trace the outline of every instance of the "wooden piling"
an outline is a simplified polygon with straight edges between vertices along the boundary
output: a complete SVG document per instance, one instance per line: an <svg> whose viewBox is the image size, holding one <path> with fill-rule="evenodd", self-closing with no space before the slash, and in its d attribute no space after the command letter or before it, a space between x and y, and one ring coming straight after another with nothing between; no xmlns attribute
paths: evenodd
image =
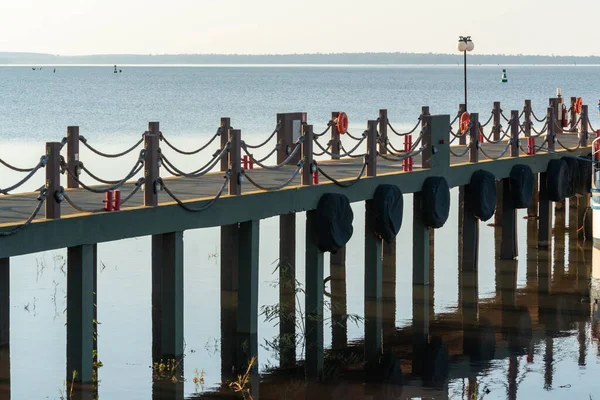
<svg viewBox="0 0 600 400"><path fill-rule="evenodd" d="M555 150L556 132L557 131L555 123L556 123L555 118L556 118L555 113L555 107L547 107L547 118L548 123L546 136L545 138L548 151L551 152Z"/></svg>
<svg viewBox="0 0 600 400"><path fill-rule="evenodd" d="M347 302L346 279L346 248L344 247L335 254L330 254L331 293L332 331L332 349L337 350L341 350L347 348Z"/></svg>
<svg viewBox="0 0 600 400"><path fill-rule="evenodd" d="M551 202L548 197L547 178L547 173L545 172L540 174L539 205L538 232L538 248L547 248L550 242L552 233L552 217Z"/></svg>
<svg viewBox="0 0 600 400"><path fill-rule="evenodd" d="M300 127L306 123L306 113L302 112L295 112L293 113L283 113L277 114L277 119L279 127L277 134L277 143L279 144L279 148L277 152L277 164L284 162L290 154L296 141L302 133L302 128ZM289 164L297 164L301 157L299 153L289 161Z"/></svg>
<svg viewBox="0 0 600 400"><path fill-rule="evenodd" d="M588 140L589 140L588 121L588 105L582 105L582 110L580 116L581 117L579 137L579 144L582 146L587 146Z"/></svg>
<svg viewBox="0 0 600 400"><path fill-rule="evenodd" d="M47 197L45 201L45 219L57 219L61 217L61 211L59 202L56 195L60 187L60 143L56 142L46 142L46 156L48 159L45 169L46 169L46 181Z"/></svg>
<svg viewBox="0 0 600 400"><path fill-rule="evenodd" d="M503 207L502 216L502 238L500 254L500 259L506 260L515 259L518 255L517 225L516 222L517 215L516 210L513 204L510 192L510 180L506 178L501 180L502 184L502 196L503 200L502 209Z"/></svg>
<svg viewBox="0 0 600 400"><path fill-rule="evenodd" d="M231 127L231 122L230 118L226 117L222 117L220 120L220 144L222 149L227 145L229 138L229 131ZM228 157L223 157L220 161L220 171L225 172L229 166L229 162Z"/></svg>
<svg viewBox="0 0 600 400"><path fill-rule="evenodd" d="M377 127L377 120L369 120L367 124L367 130L368 134L367 139L367 176L372 177L377 176L377 134L378 136Z"/></svg>
<svg viewBox="0 0 600 400"><path fill-rule="evenodd" d="M466 105L464 104L459 104L458 115L458 119L460 123L460 118L463 113L467 111L466 109ZM459 144L462 145L466 145L467 143L467 137L468 135L463 132L459 138ZM460 125L461 124L457 125L460 126Z"/></svg>
<svg viewBox="0 0 600 400"><path fill-rule="evenodd" d="M315 210L306 211L306 219L305 280L306 284L305 297L306 361L305 359L306 376L311 379L318 379L322 376L324 364L323 321L323 296L324 284L323 286L324 274L323 254L318 248L315 235L317 223L317 214Z"/></svg>
<svg viewBox="0 0 600 400"><path fill-rule="evenodd" d="M394 337L395 333L396 299L396 238L390 243L382 242L382 328L384 343L383 342L384 349L389 339Z"/></svg>
<svg viewBox="0 0 600 400"><path fill-rule="evenodd" d="M184 345L184 322L183 318L184 312L183 308L184 292L183 267L183 232L180 232L152 235L152 305L153 361L158 362L173 359L178 362L183 355Z"/></svg>
<svg viewBox="0 0 600 400"><path fill-rule="evenodd" d="M230 129L229 132L230 149L229 154L229 168L231 171L231 176L229 180L229 195L241 195L242 179L243 181L241 162L241 130L237 129Z"/></svg>
<svg viewBox="0 0 600 400"><path fill-rule="evenodd" d="M492 129L493 135L493 140L496 141L500 140L500 135L501 131L500 120L502 111L501 108L501 103L499 102L494 102L493 104L493 108L492 112L493 116L493 131ZM518 117L517 115L517 119L518 121Z"/></svg>
<svg viewBox="0 0 600 400"><path fill-rule="evenodd" d="M144 136L144 146L145 150L144 169L145 182L144 187L144 206L158 206L158 192L156 187L156 183L159 177L159 134L160 136L159 122L149 122L148 130Z"/></svg>
<svg viewBox="0 0 600 400"><path fill-rule="evenodd" d="M70 382L73 378L73 371L77 372L74 381L84 383L91 383L93 378L94 320L94 268L97 264L95 258L96 254L95 245L83 245L67 248L67 362L66 379Z"/></svg>
<svg viewBox="0 0 600 400"><path fill-rule="evenodd" d="M312 185L312 175L314 171L313 156L313 126L308 124L302 124L303 135L304 139L301 146L301 156L304 162L302 169L301 182L302 185Z"/></svg>
<svg viewBox="0 0 600 400"><path fill-rule="evenodd" d="M430 297L430 243L429 228L425 225L422 217L423 213L423 204L422 193L418 192L413 195L413 307L413 348L412 369L413 373L420 373L422 370L423 361L429 330L430 305L428 304Z"/></svg>
<svg viewBox="0 0 600 400"><path fill-rule="evenodd" d="M340 112L331 112L331 125L332 123L331 130L331 148L330 150L332 154L330 159L340 159L341 143L340 138L340 134L337 128L337 124L335 122L339 116Z"/></svg>
<svg viewBox="0 0 600 400"><path fill-rule="evenodd" d="M474 207L469 203L474 200L465 195L462 230L462 252L461 267L462 271L470 271L478 269L479 239L479 222L472 211Z"/></svg>
<svg viewBox="0 0 600 400"><path fill-rule="evenodd" d="M280 236L279 245L279 293L280 315L279 329L280 335L280 343L289 343L288 339L294 340L296 336L295 328L296 322L295 310L296 308L296 300L295 296L296 286L295 282L296 274L296 214L286 214L279 217ZM295 365L296 359L296 352L295 346L285 346L281 345L279 351L280 367L289 367Z"/></svg>
<svg viewBox="0 0 600 400"><path fill-rule="evenodd" d="M254 220L240 223L239 228L238 276L239 282L237 322L238 354L238 370L244 371L252 358L256 358L257 362L253 365L253 371L258 371L258 320L259 309L258 305L259 285L259 220Z"/></svg>
<svg viewBox="0 0 600 400"><path fill-rule="evenodd" d="M387 109L379 109L379 117L378 121L379 129L379 139L380 141L378 146L378 150L380 154L387 155L387 150L386 145L388 141L388 120Z"/></svg>
<svg viewBox="0 0 600 400"><path fill-rule="evenodd" d="M10 343L10 258L0 258L0 347L4 346L8 347ZM0 375L0 379L5 378Z"/></svg>
<svg viewBox="0 0 600 400"><path fill-rule="evenodd" d="M75 179L71 175L75 177L79 177L78 169L79 163L79 126L68 126L67 129L67 168L70 173L71 174L67 174L67 188L78 188L79 186Z"/></svg>
<svg viewBox="0 0 600 400"><path fill-rule="evenodd" d="M577 113L575 109L575 105L576 103L577 97L571 97L570 100L570 109L569 107L570 116L569 127L571 131L575 131L577 128Z"/></svg>
<svg viewBox="0 0 600 400"><path fill-rule="evenodd" d="M475 163L478 162L479 148L479 126L478 113L471 113L470 115L471 127L469 131L470 139L470 146L468 154L469 154L469 162Z"/></svg>

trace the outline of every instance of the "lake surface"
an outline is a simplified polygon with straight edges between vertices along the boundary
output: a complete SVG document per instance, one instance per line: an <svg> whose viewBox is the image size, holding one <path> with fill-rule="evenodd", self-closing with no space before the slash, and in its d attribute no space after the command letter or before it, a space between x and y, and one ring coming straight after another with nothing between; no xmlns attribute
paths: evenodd
<svg viewBox="0 0 600 400"><path fill-rule="evenodd" d="M45 141L61 141L68 125L77 125L90 142L107 152L121 150L138 140L150 121L160 121L162 132L182 147L194 148L208 140L217 129L220 117L228 116L248 142L257 142L275 129L277 112L306 111L317 133L325 127L332 111L345 111L349 114L351 131L363 131L368 119L376 119L380 108L387 108L391 122L399 129L413 128L422 105L429 105L432 114L456 114L458 104L464 102L462 66L428 67L134 67L122 66L123 73L113 74L112 67L57 67L33 71L30 67L0 67L0 157L21 167L33 166L43 152ZM481 224L478 286L481 314L488 314L501 344L502 293L512 289L519 305L528 308L534 332L531 348L522 354L497 351L497 359L475 366L454 357L445 389L447 397L465 399L477 389L477 398L596 398L600 392L599 316L594 304L592 269L600 280L600 254L588 244L580 246L568 235L559 235L551 253L550 293L547 279L537 282L538 253L527 244L528 221L519 217L519 254L515 289L499 279L494 228ZM103 365L99 372L99 396L104 399L147 399L152 397L151 318L151 249L149 236L98 245L98 351ZM11 348L10 383L12 399L58 399L69 389L65 382L66 249L12 258L11 263ZM185 364L183 390L186 399L214 389L220 385L219 229L185 231ZM595 106L600 94L594 91L600 78L599 67L508 67L508 84L500 83L501 67L473 66L469 68L469 111L480 113L480 120L488 120L494 101L501 101L504 113L522 109L524 99L531 99L535 113L541 117L558 86L566 97L581 96L589 106L592 125L600 125ZM459 302L457 189L452 190L452 213L446 225L435 233L434 318L445 338L462 334L460 329L447 330L445 322L457 320ZM397 240L396 303L394 315L386 315L402 333L412 324L411 224L412 196L405 196L405 219ZM363 315L364 203L354 203L354 234L347 247L347 313ZM278 218L261 221L260 252L260 305L278 303L275 268L278 256ZM137 158L133 153L122 159L106 161L82 149L81 158L89 169L107 179L120 179ZM297 278L303 283L304 213L297 214ZM274 339L280 328L260 318L259 343ZM168 154L186 171L207 160L207 155L185 157ZM278 364L274 353L265 345L259 351L259 370ZM359 342L363 336L363 323L348 324L348 341ZM0 188L16 182L22 175L2 169ZM40 172L23 189L34 190L44 182ZM419 382L409 381L404 397L421 388ZM354 398L360 387L350 383L346 398ZM325 326L325 344L332 344L331 327ZM202 374L205 384L199 389L192 380ZM326 277L329 273L329 256L325 256ZM426 390L421 396L434 396Z"/></svg>

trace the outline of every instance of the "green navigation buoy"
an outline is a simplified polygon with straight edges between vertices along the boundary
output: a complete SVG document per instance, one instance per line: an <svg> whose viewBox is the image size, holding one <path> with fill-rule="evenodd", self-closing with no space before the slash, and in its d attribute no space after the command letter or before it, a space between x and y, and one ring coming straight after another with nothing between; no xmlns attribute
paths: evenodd
<svg viewBox="0 0 600 400"><path fill-rule="evenodd" d="M506 71L506 69L503 69L502 71L502 75L501 82L503 83L507 83L508 81Z"/></svg>

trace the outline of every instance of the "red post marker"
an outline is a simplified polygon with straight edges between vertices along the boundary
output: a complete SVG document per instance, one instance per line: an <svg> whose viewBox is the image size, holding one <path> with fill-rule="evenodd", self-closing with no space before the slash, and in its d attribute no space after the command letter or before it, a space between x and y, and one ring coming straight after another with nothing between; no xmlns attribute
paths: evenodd
<svg viewBox="0 0 600 400"><path fill-rule="evenodd" d="M247 155L244 155L242 158L243 169L248 169L248 159Z"/></svg>
<svg viewBox="0 0 600 400"><path fill-rule="evenodd" d="M313 172L312 177L312 183L314 184L318 184L319 182L319 178L318 171L314 171L316 172Z"/></svg>
<svg viewBox="0 0 600 400"><path fill-rule="evenodd" d="M120 209L121 201L120 190L115 190L114 193L114 205L113 207L114 211L119 211Z"/></svg>
<svg viewBox="0 0 600 400"><path fill-rule="evenodd" d="M535 138L530 138L532 137L528 138L528 145L527 154L530 155L534 155L536 154L535 143Z"/></svg>
<svg viewBox="0 0 600 400"><path fill-rule="evenodd" d="M252 158L248 157L248 159L249 169L252 170L254 165L254 162Z"/></svg>
<svg viewBox="0 0 600 400"><path fill-rule="evenodd" d="M105 211L109 212L113 210L113 191L109 191L105 193L105 201L104 199L105 207Z"/></svg>
<svg viewBox="0 0 600 400"><path fill-rule="evenodd" d="M484 143L484 136L481 130L480 129L479 136L479 141L480 143Z"/></svg>

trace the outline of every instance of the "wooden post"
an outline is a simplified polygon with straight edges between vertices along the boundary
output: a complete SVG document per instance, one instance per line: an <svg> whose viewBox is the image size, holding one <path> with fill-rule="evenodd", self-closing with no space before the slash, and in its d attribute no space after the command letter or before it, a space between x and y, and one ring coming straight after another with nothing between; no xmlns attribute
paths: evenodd
<svg viewBox="0 0 600 400"><path fill-rule="evenodd" d="M338 117L340 113L338 112L331 112L331 124L332 122L331 131L331 152L332 154L331 159L340 159L341 144L340 139L340 134L337 128L337 124L335 122Z"/></svg>
<svg viewBox="0 0 600 400"><path fill-rule="evenodd" d="M469 132L470 138L470 144L471 146L469 150L469 162L478 162L479 144L479 128L478 113L471 113L470 115L471 127Z"/></svg>
<svg viewBox="0 0 600 400"><path fill-rule="evenodd" d="M296 112L294 113L283 113L277 114L277 119L279 127L277 135L277 142L280 146L277 152L277 163L282 163L287 159L293 147L296 140L302 133L301 126L306 123L306 113L300 112ZM300 154L298 154L290 160L288 164L297 164L300 159Z"/></svg>
<svg viewBox="0 0 600 400"><path fill-rule="evenodd" d="M382 339L382 285L383 281L382 260L382 240L375 234L375 223L376 213L374 200L370 199L365 202L366 213L365 214L365 279L364 284L365 296L364 300L365 324L365 359L367 362L372 360L381 353ZM369 128L372 128L374 121L369 121Z"/></svg>
<svg viewBox="0 0 600 400"><path fill-rule="evenodd" d="M10 258L1 258L0 261L0 347L10 345ZM10 376L4 378L0 373L0 379L5 378L10 378Z"/></svg>
<svg viewBox="0 0 600 400"><path fill-rule="evenodd" d="M238 356L238 370L243 371L247 369L249 361L254 357L258 357L258 318L259 308L258 304L259 286L259 221L255 220L239 223L239 230L238 276L239 284L237 322L238 350L240 353ZM253 368L254 372L258 370L258 358Z"/></svg>
<svg viewBox="0 0 600 400"><path fill-rule="evenodd" d="M226 117L222 117L220 120L220 138L221 150L227 145L229 138L229 132L231 125L230 118ZM223 157L220 161L220 168L221 172L226 172L229 166L229 162L228 157Z"/></svg>
<svg viewBox="0 0 600 400"><path fill-rule="evenodd" d="M539 181L540 179L539 200L539 211L538 246L540 248L547 248L550 242L552 233L552 219L551 202L548 197L547 178L547 172L545 172L540 174Z"/></svg>
<svg viewBox="0 0 600 400"><path fill-rule="evenodd" d="M95 255L96 257L95 245L82 245L68 248L67 253L67 360L66 380L70 382L73 378L73 371L77 371L75 382L88 383L92 382L93 375L94 323L94 268L96 264Z"/></svg>
<svg viewBox="0 0 600 400"><path fill-rule="evenodd" d="M332 349L339 350L347 348L347 321L346 317L347 313L346 284L346 248L344 247L335 254L330 254L331 291L332 323Z"/></svg>
<svg viewBox="0 0 600 400"><path fill-rule="evenodd" d="M241 161L241 130L237 129L230 129L229 132L230 149L229 154L229 168L231 171L231 176L229 182L229 195L240 195L241 193L242 172Z"/></svg>
<svg viewBox="0 0 600 400"><path fill-rule="evenodd" d="M588 135L588 105L582 105L582 111L580 115L581 119L581 122L579 136L579 143L583 146L587 146L588 140L589 139Z"/></svg>
<svg viewBox="0 0 600 400"><path fill-rule="evenodd" d="M577 97L571 97L570 100L570 110L569 108L570 116L570 131L575 131L577 128L577 114L575 110L575 102L576 104Z"/></svg>
<svg viewBox="0 0 600 400"><path fill-rule="evenodd" d="M555 112L554 107L548 107L547 110L548 115L547 119L548 123L546 138L548 151L552 152L555 148L556 133L555 118Z"/></svg>
<svg viewBox="0 0 600 400"><path fill-rule="evenodd" d="M184 322L183 318L184 312L183 307L184 293L183 264L183 232L180 232L152 235L152 305L153 361L158 362L173 359L177 362L183 356L184 344Z"/></svg>
<svg viewBox="0 0 600 400"><path fill-rule="evenodd" d="M384 347L388 339L394 337L395 333L396 297L396 238L390 243L382 242L382 327L384 342Z"/></svg>
<svg viewBox="0 0 600 400"><path fill-rule="evenodd" d="M511 133L510 139L511 143L510 152L510 157L519 157L519 137L520 133L519 118L519 110L512 110L511 113L510 129Z"/></svg>
<svg viewBox="0 0 600 400"><path fill-rule="evenodd" d="M56 198L56 194L60 187L60 143L56 142L46 142L46 154L48 161L45 168L46 170L46 187L48 192L45 202L45 215L46 219L57 219L61 217L61 213L60 204Z"/></svg>
<svg viewBox="0 0 600 400"><path fill-rule="evenodd" d="M289 343L287 339L295 339L295 329L296 319L295 314L296 302L295 295L296 287L295 283L296 273L296 213L281 215L279 218L280 229L279 252L279 288L280 320L279 325L280 339L280 343ZM285 346L281 345L279 351L281 367L289 367L295 365L296 359L296 352L295 346Z"/></svg>
<svg viewBox="0 0 600 400"><path fill-rule="evenodd" d="M158 192L155 185L159 177L159 134L160 136L159 122L149 122L148 132L144 136L144 147L146 152L145 156L144 165L145 182L144 187L144 206L158 206Z"/></svg>
<svg viewBox="0 0 600 400"><path fill-rule="evenodd" d="M450 127L449 122L449 116L439 115L434 116L428 115L423 115L422 122L424 126L422 142L423 149L422 158L422 167L432 169L440 173L450 166L449 139L449 131Z"/></svg>
<svg viewBox="0 0 600 400"><path fill-rule="evenodd" d="M501 180L502 184L503 197L502 212L502 238L500 254L500 259L507 260L516 258L518 254L517 227L516 222L517 215L516 210L514 207L510 193L510 180L506 178Z"/></svg>
<svg viewBox="0 0 600 400"><path fill-rule="evenodd" d="M313 161L313 125L303 124L302 128L303 130L304 141L302 142L301 153L302 159L304 160L304 164L302 169L301 182L302 185L312 185Z"/></svg>
<svg viewBox="0 0 600 400"><path fill-rule="evenodd" d="M459 138L459 144L461 145L465 145L467 142L467 138L468 134L462 134ZM465 111L466 113L466 108L465 104L459 104L459 111L458 109L459 120L460 122L460 117Z"/></svg>
<svg viewBox="0 0 600 400"><path fill-rule="evenodd" d="M323 283L324 275L323 253L318 249L316 238L317 215L315 210L306 211L306 237L305 264L306 262L305 275L306 288L305 295L305 305L306 353L305 367L306 369L306 376L312 379L318 379L322 376L324 365L323 320L323 294L324 287Z"/></svg>
<svg viewBox="0 0 600 400"><path fill-rule="evenodd" d="M531 100L525 100L524 107L524 134L527 138L531 136L532 125L532 121L531 119L532 115L532 111Z"/></svg>
<svg viewBox="0 0 600 400"><path fill-rule="evenodd" d="M500 120L502 111L501 108L501 103L499 102L494 102L493 105L493 140L497 142L500 138L501 127L500 126ZM518 113L517 115L517 121L518 119Z"/></svg>
<svg viewBox="0 0 600 400"><path fill-rule="evenodd" d="M377 175L377 120L369 120L367 126L368 133L367 142L367 177L373 177Z"/></svg>
<svg viewBox="0 0 600 400"><path fill-rule="evenodd" d="M67 129L67 168L71 174L67 174L67 188L77 188L80 186L78 184L72 176L79 177L78 169L79 163L79 126L68 126Z"/></svg>
<svg viewBox="0 0 600 400"><path fill-rule="evenodd" d="M430 243L429 228L425 225L422 217L423 211L423 204L422 193L419 192L414 194L413 199L413 352L412 365L413 373L418 373L422 371L423 360L429 331L429 306L428 302L430 298L430 277L429 273L430 267Z"/></svg>
<svg viewBox="0 0 600 400"><path fill-rule="evenodd" d="M387 109L379 109L379 117L378 121L379 125L379 137L380 141L379 146L379 153L385 155L387 154L387 150L386 146L388 139L388 122Z"/></svg>
<svg viewBox="0 0 600 400"><path fill-rule="evenodd" d="M474 200L465 194L462 228L462 248L461 255L462 253L461 267L462 271L472 271L478 269L479 224L478 220L472 211L474 207L469 203Z"/></svg>

